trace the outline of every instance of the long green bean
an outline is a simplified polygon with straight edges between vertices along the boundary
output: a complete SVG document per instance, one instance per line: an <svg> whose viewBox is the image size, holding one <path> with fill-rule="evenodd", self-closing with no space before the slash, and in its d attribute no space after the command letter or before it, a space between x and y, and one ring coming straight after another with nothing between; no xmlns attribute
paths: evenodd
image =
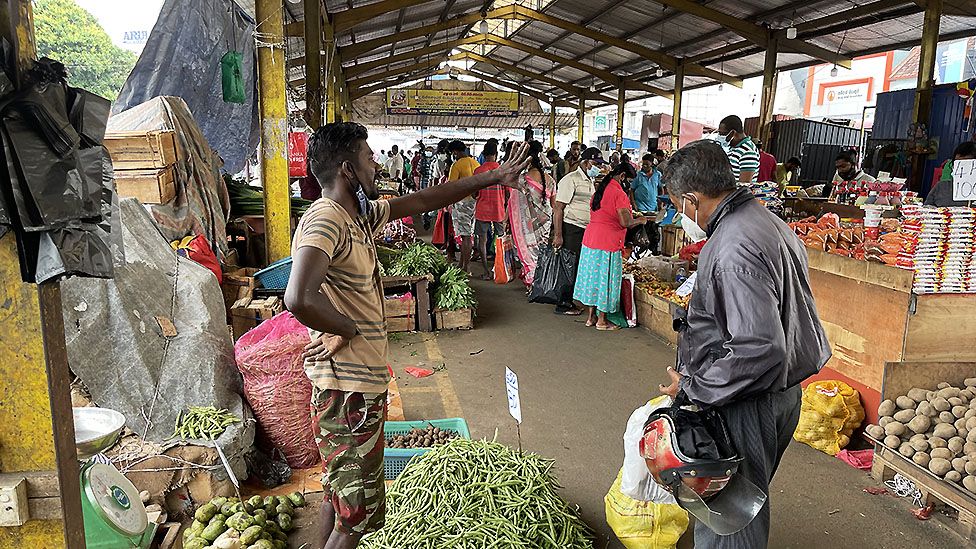
<svg viewBox="0 0 976 549"><path fill-rule="evenodd" d="M391 487L387 495L387 512L384 529L365 537L360 545L364 549L410 548L415 549L473 549L485 547L500 549L593 549L591 532L579 517L578 509L571 508L557 493L558 485L551 471L553 462L531 453L522 454L504 445L489 441L456 439L412 460Z"/></svg>

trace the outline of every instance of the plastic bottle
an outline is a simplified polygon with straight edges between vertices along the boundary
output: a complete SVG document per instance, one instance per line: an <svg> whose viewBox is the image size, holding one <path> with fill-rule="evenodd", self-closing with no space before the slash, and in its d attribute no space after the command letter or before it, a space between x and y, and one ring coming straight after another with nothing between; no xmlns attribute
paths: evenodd
<svg viewBox="0 0 976 549"><path fill-rule="evenodd" d="M859 193L855 201L854 205L861 206L867 203L868 199L868 192L866 189L862 188Z"/></svg>

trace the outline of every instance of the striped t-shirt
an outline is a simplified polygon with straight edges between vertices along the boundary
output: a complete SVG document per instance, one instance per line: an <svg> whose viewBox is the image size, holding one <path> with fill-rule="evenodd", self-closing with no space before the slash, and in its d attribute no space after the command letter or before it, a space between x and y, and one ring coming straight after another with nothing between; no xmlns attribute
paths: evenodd
<svg viewBox="0 0 976 549"><path fill-rule="evenodd" d="M750 137L746 136L742 141L728 151L728 156L732 167L732 171L736 181L739 182L741 171L753 171L752 182L758 182L758 172L760 164L760 157L759 152L755 144Z"/></svg>
<svg viewBox="0 0 976 549"><path fill-rule="evenodd" d="M390 215L389 203L383 200L373 202L369 215L351 217L342 206L330 199L323 197L313 203L299 221L292 244L292 253L303 247L313 247L324 251L332 260L320 290L338 310L356 323L360 335L353 338L347 347L340 351L328 362L305 362L305 371L315 387L324 390L335 389L347 392L380 393L386 391L389 380L387 361L388 343L385 324L384 295L378 267L373 235L384 227ZM323 334L309 328L310 336L314 339Z"/></svg>

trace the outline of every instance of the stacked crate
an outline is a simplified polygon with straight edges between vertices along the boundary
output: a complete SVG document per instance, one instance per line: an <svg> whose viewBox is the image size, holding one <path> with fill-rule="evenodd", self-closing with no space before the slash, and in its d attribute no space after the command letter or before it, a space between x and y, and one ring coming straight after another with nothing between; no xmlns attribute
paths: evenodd
<svg viewBox="0 0 976 549"><path fill-rule="evenodd" d="M153 130L151 131L128 131L107 133L104 142L112 159L115 175L116 188L120 197L135 197L145 204L167 204L176 197L175 163L178 159L178 148L173 130Z"/></svg>

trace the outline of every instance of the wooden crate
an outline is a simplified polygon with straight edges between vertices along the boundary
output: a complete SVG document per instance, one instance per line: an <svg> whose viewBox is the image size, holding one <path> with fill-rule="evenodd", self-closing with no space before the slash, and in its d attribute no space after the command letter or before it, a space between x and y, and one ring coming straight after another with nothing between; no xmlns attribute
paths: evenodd
<svg viewBox="0 0 976 549"><path fill-rule="evenodd" d="M434 313L435 317L436 329L441 330L466 330L473 329L474 310L470 308L456 310L449 310L435 309Z"/></svg>
<svg viewBox="0 0 976 549"><path fill-rule="evenodd" d="M880 483L889 480L897 473L911 480L922 493L924 505L932 504L949 507L955 511L955 521L949 526L969 543L976 542L976 497L962 486L945 481L901 455L897 450L876 442L871 475ZM881 398L893 400L915 387L931 390L937 389L938 383L945 382L961 387L966 378L976 377L976 362L889 362L885 364Z"/></svg>
<svg viewBox="0 0 976 549"><path fill-rule="evenodd" d="M665 225L661 227L662 234L661 251L662 255L669 256L675 256L685 243L685 233L681 227L673 225Z"/></svg>
<svg viewBox="0 0 976 549"><path fill-rule="evenodd" d="M671 311L673 306L671 302L651 293L639 288L635 288L634 295L637 312L638 325L672 345L677 345L677 334L673 328L673 319Z"/></svg>
<svg viewBox="0 0 976 549"><path fill-rule="evenodd" d="M262 299L254 299L247 297L237 301L231 309L231 323L234 340L239 339L242 335L262 322L271 318L284 310L283 301L278 297L270 297Z"/></svg>
<svg viewBox="0 0 976 549"><path fill-rule="evenodd" d="M413 331L417 330L417 318L416 314L417 300L413 298L406 299L398 297L387 297L384 304L387 332L398 332Z"/></svg>
<svg viewBox="0 0 976 549"><path fill-rule="evenodd" d="M236 268L224 270L221 288L229 325L231 322L231 310L239 300L247 298L253 298L256 284L253 274L258 270L253 268Z"/></svg>
<svg viewBox="0 0 976 549"><path fill-rule="evenodd" d="M174 130L153 130L151 131L136 131L110 132L105 135L104 141L116 170L123 170L165 168L174 164L179 157Z"/></svg>
<svg viewBox="0 0 976 549"><path fill-rule="evenodd" d="M385 293L401 293L411 292L416 300L415 313L416 317L415 322L416 326L410 329L425 332L433 331L433 320L431 312L431 297L429 291L429 285L432 278L424 277L383 277L382 282Z"/></svg>
<svg viewBox="0 0 976 549"><path fill-rule="evenodd" d="M115 181L118 194L122 197L133 197L145 204L166 204L176 197L176 185L173 167L161 169L115 170Z"/></svg>

